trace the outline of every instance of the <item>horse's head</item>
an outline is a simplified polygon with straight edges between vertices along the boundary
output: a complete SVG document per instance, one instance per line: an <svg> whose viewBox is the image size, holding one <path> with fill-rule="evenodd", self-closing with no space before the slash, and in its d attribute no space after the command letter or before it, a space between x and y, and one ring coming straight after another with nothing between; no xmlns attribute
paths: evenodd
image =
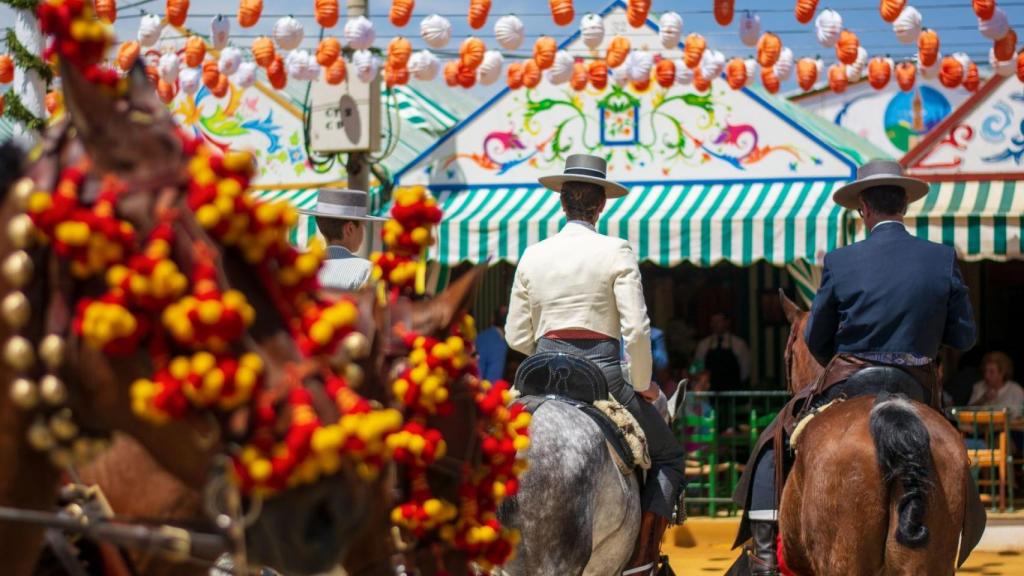
<svg viewBox="0 0 1024 576"><path fill-rule="evenodd" d="M795 393L814 383L823 370L810 352L803 337L809 314L786 296L784 292L780 289L779 295L785 315L790 325L790 333L784 354L787 383L788 388L791 393Z"/></svg>

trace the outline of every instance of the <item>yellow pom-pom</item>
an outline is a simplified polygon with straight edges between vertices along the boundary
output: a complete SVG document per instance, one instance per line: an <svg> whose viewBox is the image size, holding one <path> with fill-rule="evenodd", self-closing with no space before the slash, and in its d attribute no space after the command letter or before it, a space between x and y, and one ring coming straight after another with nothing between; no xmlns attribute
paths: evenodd
<svg viewBox="0 0 1024 576"><path fill-rule="evenodd" d="M37 214L46 211L52 207L52 198L49 193L41 191L35 191L29 197L27 207L27 212Z"/></svg>
<svg viewBox="0 0 1024 576"><path fill-rule="evenodd" d="M425 501L423 505L423 509L426 514L431 517L438 517L442 512L444 507L440 499L432 498Z"/></svg>
<svg viewBox="0 0 1024 576"><path fill-rule="evenodd" d="M199 375L204 376L216 366L216 360L214 356L207 352L197 352L192 358L191 363L192 371Z"/></svg>
<svg viewBox="0 0 1024 576"><path fill-rule="evenodd" d="M255 165L255 160L252 152L244 151L230 151L225 154L223 158L223 164L227 169L237 173L247 174L251 173Z"/></svg>
<svg viewBox="0 0 1024 576"><path fill-rule="evenodd" d="M269 460L260 458L256 460L249 465L249 472L253 480L257 482L262 482L267 480L270 476L272 472L272 465Z"/></svg>
<svg viewBox="0 0 1024 576"><path fill-rule="evenodd" d="M398 379L393 383L392 390L394 395L398 398L403 398L407 393L409 389L410 383L404 379Z"/></svg>
<svg viewBox="0 0 1024 576"><path fill-rule="evenodd" d="M422 246L427 244L430 239L430 234L429 230L423 227L418 227L412 231L411 236L412 240L417 244Z"/></svg>
<svg viewBox="0 0 1024 576"><path fill-rule="evenodd" d="M212 205L202 205L195 213L196 219L203 228L208 229L214 228L220 223L221 217L220 211Z"/></svg>
<svg viewBox="0 0 1024 576"><path fill-rule="evenodd" d="M217 300L206 300L199 303L198 308L198 314L200 319L204 324L211 325L217 324L221 320L223 309L221 302Z"/></svg>
<svg viewBox="0 0 1024 576"><path fill-rule="evenodd" d="M404 517L401 508L396 507L391 510L391 521L393 524L400 525L404 522Z"/></svg>
<svg viewBox="0 0 1024 576"><path fill-rule="evenodd" d="M106 281L109 286L117 286L121 284L128 275L129 271L127 267L119 265L115 265L109 269L106 275Z"/></svg>
<svg viewBox="0 0 1024 576"><path fill-rule="evenodd" d="M492 493L494 498L499 500L504 498L506 494L506 487L504 483L500 482L494 482L492 488Z"/></svg>
<svg viewBox="0 0 1024 576"><path fill-rule="evenodd" d="M530 443L530 437L521 435L516 437L513 441L513 445L517 451L521 451L525 450L529 447Z"/></svg>
<svg viewBox="0 0 1024 576"><path fill-rule="evenodd" d="M189 376L190 370L190 363L188 359L184 357L176 357L170 362L169 369L170 375L177 380L184 380Z"/></svg>
<svg viewBox="0 0 1024 576"><path fill-rule="evenodd" d="M257 373L262 372L263 368L263 362L259 355L253 353L249 353L242 356L239 361L240 365L245 367Z"/></svg>

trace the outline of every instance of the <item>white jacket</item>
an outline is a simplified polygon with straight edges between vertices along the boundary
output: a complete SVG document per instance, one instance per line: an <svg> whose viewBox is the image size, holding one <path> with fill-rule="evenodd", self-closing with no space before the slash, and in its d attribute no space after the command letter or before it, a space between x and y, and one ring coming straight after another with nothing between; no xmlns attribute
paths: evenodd
<svg viewBox="0 0 1024 576"><path fill-rule="evenodd" d="M568 223L557 235L527 248L518 265L512 289L505 331L508 346L526 355L534 354L537 340L551 331L571 328L584 329L606 335L616 340L623 338L630 361L631 382L636 390L645 391L651 383L652 363L650 328L637 259L627 241L599 234L589 225L573 221Z"/></svg>

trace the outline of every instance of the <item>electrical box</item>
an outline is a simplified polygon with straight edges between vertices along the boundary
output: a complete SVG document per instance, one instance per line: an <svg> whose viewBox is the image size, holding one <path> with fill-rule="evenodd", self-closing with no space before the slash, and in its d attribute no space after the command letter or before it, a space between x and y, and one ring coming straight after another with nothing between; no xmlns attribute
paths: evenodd
<svg viewBox="0 0 1024 576"><path fill-rule="evenodd" d="M345 152L375 151L379 149L381 137L381 93L379 76L368 84L353 78L354 74L338 85L330 85L322 80L313 82L311 88L310 131L310 146L313 151L326 154Z"/></svg>

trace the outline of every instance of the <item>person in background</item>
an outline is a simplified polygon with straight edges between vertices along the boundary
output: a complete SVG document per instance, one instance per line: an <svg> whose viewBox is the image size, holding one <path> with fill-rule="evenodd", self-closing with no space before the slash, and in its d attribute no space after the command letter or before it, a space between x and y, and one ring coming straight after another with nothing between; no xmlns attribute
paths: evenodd
<svg viewBox="0 0 1024 576"><path fill-rule="evenodd" d="M700 341L695 352L695 360L700 360L709 372L711 389L717 392L742 389L750 377L750 352L747 343L730 331L731 323L728 314L717 312L711 318L712 334Z"/></svg>
<svg viewBox="0 0 1024 576"><path fill-rule="evenodd" d="M365 237L365 222L381 222L386 219L367 215L368 194L362 191L343 189L324 189L318 190L317 203L313 208L298 211L316 218L317 225L327 244L327 253L318 276L321 286L330 289L346 291L355 291L365 286L371 277L372 265L370 261L355 255L361 247Z"/></svg>
<svg viewBox="0 0 1024 576"><path fill-rule="evenodd" d="M994 351L986 354L982 359L983 379L975 384L969 402L969 406L1000 407L1008 407L1011 418L1020 418L1024 404L1024 389L1016 382L1012 380L1013 374L1013 362L1004 352Z"/></svg>
<svg viewBox="0 0 1024 576"><path fill-rule="evenodd" d="M699 360L695 360L688 369L690 382L685 408L687 414L703 418L711 416L714 408L705 395L699 393L705 393L711 390L711 376L709 371L705 369L703 362ZM683 431L686 438L697 434L710 434L713 430L707 426L690 426ZM688 442L685 446L687 453L706 448L705 444Z"/></svg>
<svg viewBox="0 0 1024 576"><path fill-rule="evenodd" d="M506 321L507 307L502 305L494 314L492 326L480 332L476 339L476 348L479 359L478 363L480 378L492 382L500 380L504 378L508 346L505 340L504 326Z"/></svg>

